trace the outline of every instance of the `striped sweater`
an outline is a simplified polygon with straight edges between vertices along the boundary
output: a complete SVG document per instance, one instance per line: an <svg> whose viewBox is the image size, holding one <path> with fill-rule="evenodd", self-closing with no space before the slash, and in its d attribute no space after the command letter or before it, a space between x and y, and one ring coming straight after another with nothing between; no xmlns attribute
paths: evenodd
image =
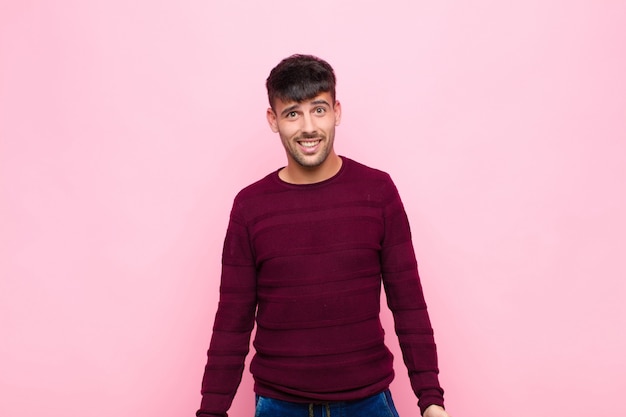
<svg viewBox="0 0 626 417"><path fill-rule="evenodd" d="M197 417L225 416L240 382L251 334L256 321L255 353L250 366L257 394L282 400L305 403L355 400L379 393L388 387L394 376L392 355L384 343L384 332L379 318L381 282L384 286L388 305L394 316L395 328L413 389L418 397L421 411L432 404L443 405L443 392L439 384L436 349L420 282L407 218L400 197L389 175L344 157L340 171L330 179L314 184L296 185L283 182L276 171L241 191L235 198L223 248L220 298L202 384L202 402Z"/></svg>

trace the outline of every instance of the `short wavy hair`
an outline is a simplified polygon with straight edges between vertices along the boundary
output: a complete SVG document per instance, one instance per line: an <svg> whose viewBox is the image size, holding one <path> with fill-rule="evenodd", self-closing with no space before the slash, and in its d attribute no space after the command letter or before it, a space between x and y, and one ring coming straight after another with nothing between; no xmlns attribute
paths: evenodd
<svg viewBox="0 0 626 417"><path fill-rule="evenodd" d="M336 77L333 68L325 61L313 55L308 55L296 54L282 60L277 66L272 69L266 81L266 85L270 107L274 110L274 103L276 98L287 102L291 101L300 102L310 99L324 92L329 92L332 98L334 105L335 99L335 95Z"/></svg>

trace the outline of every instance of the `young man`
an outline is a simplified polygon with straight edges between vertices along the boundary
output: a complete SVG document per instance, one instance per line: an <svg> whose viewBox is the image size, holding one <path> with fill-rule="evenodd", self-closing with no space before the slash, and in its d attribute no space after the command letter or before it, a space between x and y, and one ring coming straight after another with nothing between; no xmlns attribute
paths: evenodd
<svg viewBox="0 0 626 417"><path fill-rule="evenodd" d="M287 165L241 191L235 198L223 250L220 295L202 386L202 402L197 417L226 416L240 381L252 331L256 322L255 351L250 368L255 380L256 417L398 417L388 387L394 376L392 355L384 343L384 332L379 319L381 282L384 286L412 387L419 399L419 409L425 417L448 417L443 405L443 391L439 385L436 349L418 274L407 217L395 186L388 175L336 154L333 146L336 128L341 121L341 106L335 97L335 74L329 63L313 56L295 55L281 61L271 72L267 80L269 103L267 118L272 131L279 134L287 156Z"/></svg>

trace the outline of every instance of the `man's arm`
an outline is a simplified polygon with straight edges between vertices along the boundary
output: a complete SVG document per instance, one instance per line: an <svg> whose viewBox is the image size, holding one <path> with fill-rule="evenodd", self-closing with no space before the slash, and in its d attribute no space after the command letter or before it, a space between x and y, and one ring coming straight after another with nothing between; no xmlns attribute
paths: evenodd
<svg viewBox="0 0 626 417"><path fill-rule="evenodd" d="M237 217L234 206L224 244L222 259L222 273L220 289L220 298L214 324L202 385L202 400L200 409L195 413L199 417L225 417L241 381L246 356L249 350L250 337L253 329L256 306L256 272L247 230L243 221Z"/></svg>
<svg viewBox="0 0 626 417"><path fill-rule="evenodd" d="M415 257L408 220L399 195L393 183L389 178L387 193L387 200L384 206L384 218L385 230L381 253L382 276L388 305L393 314L396 332L412 387L419 400L418 404L423 415L429 407L435 405L442 409L444 404L443 391L439 383L437 354L432 328L423 294ZM440 417L439 413L428 417ZM435 413L436 409L428 413Z"/></svg>

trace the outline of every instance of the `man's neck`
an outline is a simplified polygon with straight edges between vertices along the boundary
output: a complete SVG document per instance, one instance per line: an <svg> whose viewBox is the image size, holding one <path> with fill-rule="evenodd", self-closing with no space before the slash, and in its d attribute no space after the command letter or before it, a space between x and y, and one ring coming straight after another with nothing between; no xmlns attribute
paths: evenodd
<svg viewBox="0 0 626 417"><path fill-rule="evenodd" d="M333 151L322 164L316 167L304 167L291 160L288 161L288 165L277 173L280 179L288 183L295 184L312 184L324 181L332 177L338 173L342 166L343 160L337 155Z"/></svg>

